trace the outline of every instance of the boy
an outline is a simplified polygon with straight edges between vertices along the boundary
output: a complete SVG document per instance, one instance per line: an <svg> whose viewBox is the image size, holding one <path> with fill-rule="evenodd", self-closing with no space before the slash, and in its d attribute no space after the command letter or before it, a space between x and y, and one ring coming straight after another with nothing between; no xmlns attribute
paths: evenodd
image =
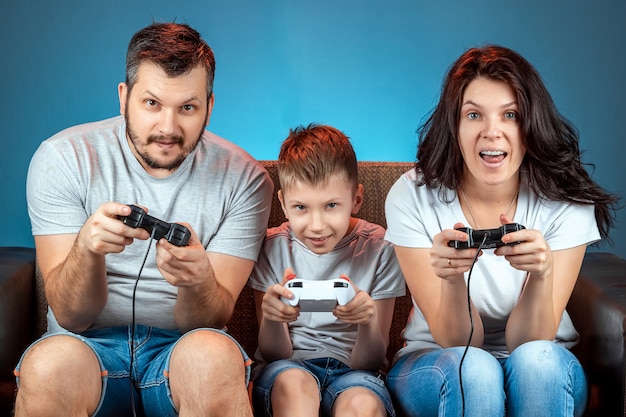
<svg viewBox="0 0 626 417"><path fill-rule="evenodd" d="M348 138L341 132L329 126L310 125L292 130L282 145L278 160L279 187L278 198L288 221L276 228L269 229L249 284L254 289L259 329L259 348L256 354L258 364L254 372L253 404L256 415L273 416L308 416L353 415L356 410L362 415L378 416L395 415L390 397L379 372L385 366L389 332L396 297L405 294L405 284L391 245L385 241L382 227L354 217L363 202L363 187L358 182L358 167L356 157ZM356 294L346 305L337 305L331 312L304 312L280 299L293 299L294 293L284 287L287 281L295 278L322 281L339 278L349 279Z"/></svg>

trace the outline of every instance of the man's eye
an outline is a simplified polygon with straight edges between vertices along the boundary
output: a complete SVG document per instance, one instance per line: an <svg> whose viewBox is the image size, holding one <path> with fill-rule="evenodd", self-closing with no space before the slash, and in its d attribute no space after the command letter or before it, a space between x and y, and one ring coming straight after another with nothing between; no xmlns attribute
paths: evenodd
<svg viewBox="0 0 626 417"><path fill-rule="evenodd" d="M193 112L195 110L195 106L191 105L183 105L182 108L185 112Z"/></svg>
<svg viewBox="0 0 626 417"><path fill-rule="evenodd" d="M148 107L154 107L158 106L158 102L154 100L150 99L147 99L145 102Z"/></svg>

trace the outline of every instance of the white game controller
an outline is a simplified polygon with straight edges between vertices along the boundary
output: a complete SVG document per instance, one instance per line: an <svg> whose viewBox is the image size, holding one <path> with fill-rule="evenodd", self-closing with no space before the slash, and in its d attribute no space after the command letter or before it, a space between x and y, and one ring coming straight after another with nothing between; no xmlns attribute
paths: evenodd
<svg viewBox="0 0 626 417"><path fill-rule="evenodd" d="M344 305L351 301L355 295L355 291L350 281L344 278L335 279L319 281L299 279L292 279L285 284L285 288L292 292L294 297L290 299L281 296L282 301L292 306L299 306L301 312L330 312L338 305Z"/></svg>

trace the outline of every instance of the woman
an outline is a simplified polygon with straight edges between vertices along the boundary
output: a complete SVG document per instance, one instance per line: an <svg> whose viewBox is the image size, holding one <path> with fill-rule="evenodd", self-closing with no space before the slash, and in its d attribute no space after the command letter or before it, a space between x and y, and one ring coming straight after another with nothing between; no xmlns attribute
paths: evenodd
<svg viewBox="0 0 626 417"><path fill-rule="evenodd" d="M535 68L518 53L498 45L469 49L449 69L438 104L421 129L415 169L404 174L390 190L386 204L388 229L386 239L392 242L415 304L404 333L407 345L398 352L387 380L399 411L408 416L515 416L580 416L585 410L588 388L582 366L568 349L576 343L578 336L565 309L581 267L587 245L608 237L617 199L592 180L581 163L577 132L559 113ZM456 247L451 241L467 242L468 234L457 228L468 227L474 230L497 229L513 222L525 227L503 235L502 245L492 249Z"/></svg>

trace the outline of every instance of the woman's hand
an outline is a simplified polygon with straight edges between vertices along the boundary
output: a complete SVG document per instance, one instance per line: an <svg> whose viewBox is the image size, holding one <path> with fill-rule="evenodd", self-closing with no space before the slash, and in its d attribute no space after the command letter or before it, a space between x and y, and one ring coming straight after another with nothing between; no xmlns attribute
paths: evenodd
<svg viewBox="0 0 626 417"><path fill-rule="evenodd" d="M502 240L504 243L521 242L517 244L501 246L495 250L495 254L499 256L504 256L513 268L520 270L529 272L531 277L536 278L544 278L552 274L553 266L553 260L551 248L540 231L531 229L523 229L518 231L509 233L503 236ZM500 220L503 225L514 222L504 215L501 215Z"/></svg>
<svg viewBox="0 0 626 417"><path fill-rule="evenodd" d="M464 227L463 223L456 223L452 229L446 229L434 236L433 241L433 245L430 251L430 259L431 265L436 275L443 279L450 280L457 279L470 269L472 265L477 252L476 248L461 249L457 249L448 245L450 241L456 240L464 242L468 240L468 234L455 229Z"/></svg>

